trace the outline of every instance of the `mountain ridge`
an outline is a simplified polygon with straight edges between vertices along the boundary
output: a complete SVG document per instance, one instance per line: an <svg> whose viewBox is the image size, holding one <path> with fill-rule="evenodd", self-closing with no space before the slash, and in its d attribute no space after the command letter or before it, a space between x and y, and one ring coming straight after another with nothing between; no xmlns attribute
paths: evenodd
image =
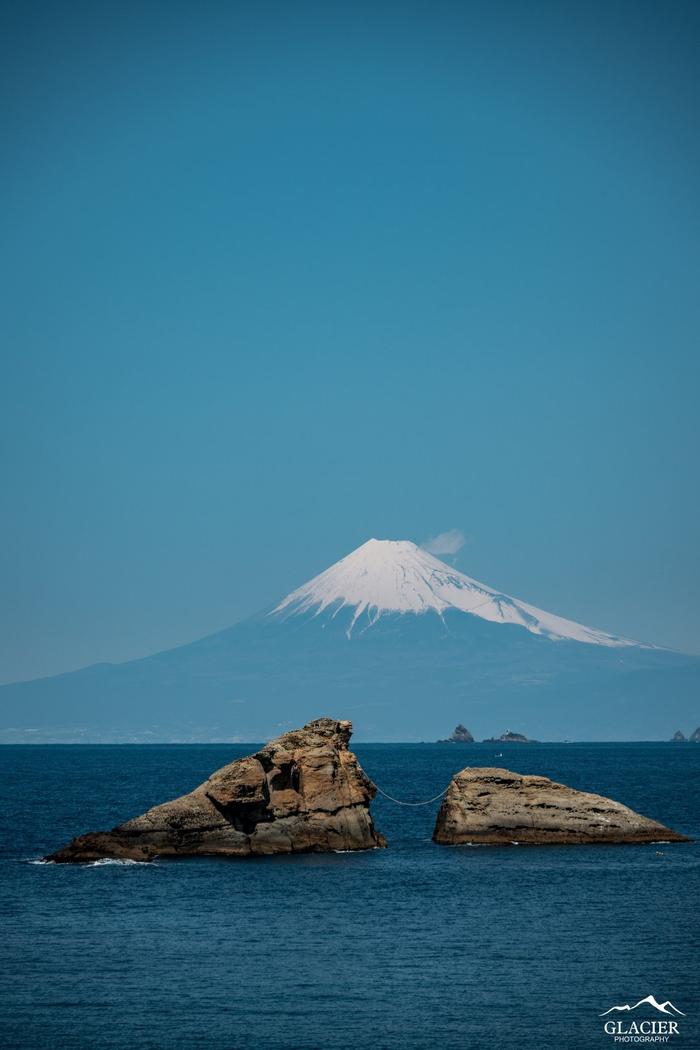
<svg viewBox="0 0 700 1050"><path fill-rule="evenodd" d="M433 612L440 616L449 608L495 622L516 624L536 634L542 634L552 639L567 639L584 643L621 647L631 645L642 647L642 643L590 627L545 611L472 578L443 562L411 541L380 540L372 538L285 597L269 614L298 616L316 610L316 615L329 608L354 608L355 612L347 633L351 638L356 622L367 613L366 631L386 612L423 614Z"/></svg>
<svg viewBox="0 0 700 1050"><path fill-rule="evenodd" d="M516 724L531 738L592 740L667 739L674 725L697 722L695 705L700 685L700 659L634 643L556 617L557 635L552 637L552 615L534 607L531 620L519 621L523 603L477 583L405 541L376 541L371 550L399 554L378 582L367 575L363 554L347 585L342 559L276 604L225 629L192 642L120 664L100 663L75 671L0 687L0 742L263 740L317 717L319 711L350 714L356 725L358 740L437 740L458 721L470 725L476 736L486 738L505 725ZM423 597L422 615L390 608L392 602L418 605ZM585 641L563 635L561 624L588 632ZM476 611L473 587L485 589L484 606ZM404 586L406 557L410 571L408 600ZM391 584L387 601L385 588L387 572ZM590 644L600 632L605 641Z"/></svg>

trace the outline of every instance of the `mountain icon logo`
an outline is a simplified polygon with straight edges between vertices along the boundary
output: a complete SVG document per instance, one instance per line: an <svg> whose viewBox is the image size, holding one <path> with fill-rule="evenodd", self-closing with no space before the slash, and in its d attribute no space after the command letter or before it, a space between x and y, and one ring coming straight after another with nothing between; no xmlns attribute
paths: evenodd
<svg viewBox="0 0 700 1050"><path fill-rule="evenodd" d="M615 1012L631 1012L645 1005L653 1008L663 1014L667 1015L686 1016L682 1011L680 1011L669 999L660 1004L652 994L631 1005L630 1004L614 1005L599 1016L603 1017Z"/></svg>

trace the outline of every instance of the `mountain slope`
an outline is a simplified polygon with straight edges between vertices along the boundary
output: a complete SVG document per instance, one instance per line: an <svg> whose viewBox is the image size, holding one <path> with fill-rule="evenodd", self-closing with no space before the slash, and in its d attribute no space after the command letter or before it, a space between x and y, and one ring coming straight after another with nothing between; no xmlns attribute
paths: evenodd
<svg viewBox="0 0 700 1050"><path fill-rule="evenodd" d="M351 635L355 626L364 616L371 627L385 613L442 614L449 609L471 614L496 623L519 625L536 634L559 640L563 639L607 646L622 646L638 644L551 614L489 587L459 572L409 541L370 540L289 595L274 609L273 615L297 615L352 608L354 612L347 634Z"/></svg>
<svg viewBox="0 0 700 1050"><path fill-rule="evenodd" d="M287 727L326 714L354 719L358 739L391 740L437 739L461 721L480 739L512 727L538 739L667 739L675 726L696 725L700 660L636 644L554 616L479 584L410 544L371 541L284 599L273 609L189 645L119 665L99 665L65 675L0 688L0 741L267 739Z"/></svg>

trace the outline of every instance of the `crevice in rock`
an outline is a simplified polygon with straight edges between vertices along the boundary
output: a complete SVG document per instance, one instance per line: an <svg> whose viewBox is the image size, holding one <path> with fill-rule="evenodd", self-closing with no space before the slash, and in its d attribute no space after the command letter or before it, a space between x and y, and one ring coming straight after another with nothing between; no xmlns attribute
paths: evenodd
<svg viewBox="0 0 700 1050"><path fill-rule="evenodd" d="M253 833L258 824L273 821L273 814L269 808L269 792L266 782L263 786L263 798L256 797L251 799L241 798L224 804L218 800L210 793L206 791L206 796L219 813L238 831L248 835Z"/></svg>
<svg viewBox="0 0 700 1050"><path fill-rule="evenodd" d="M293 760L287 763L282 763L275 771L268 781L270 789L278 791L291 790L300 793L300 783L301 777L299 768Z"/></svg>

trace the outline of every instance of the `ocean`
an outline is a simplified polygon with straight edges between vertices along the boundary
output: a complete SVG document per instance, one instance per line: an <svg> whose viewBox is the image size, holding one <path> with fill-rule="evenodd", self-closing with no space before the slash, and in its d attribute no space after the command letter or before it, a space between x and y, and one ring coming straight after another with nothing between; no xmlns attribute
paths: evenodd
<svg viewBox="0 0 700 1050"><path fill-rule="evenodd" d="M206 859L73 867L36 863L41 857L83 831L105 829L196 786L218 767L256 749L250 745L56 746L1 746L0 907L2 911L0 1042L6 1050L169 1050L174 1047L225 1050L575 1050L619 1045L603 1029L605 1009L652 995L680 1009L679 1034L663 1045L700 1046L699 943L700 843L643 846L509 847L439 847L430 842L438 801L424 808L402 807L378 795L371 808L390 848L370 852L236 860ZM700 745L652 744L511 745L359 744L353 747L368 775L388 793L405 800L427 799L446 786L452 774L467 765L495 765L549 776L573 787L605 794L688 835L700 838Z"/></svg>

